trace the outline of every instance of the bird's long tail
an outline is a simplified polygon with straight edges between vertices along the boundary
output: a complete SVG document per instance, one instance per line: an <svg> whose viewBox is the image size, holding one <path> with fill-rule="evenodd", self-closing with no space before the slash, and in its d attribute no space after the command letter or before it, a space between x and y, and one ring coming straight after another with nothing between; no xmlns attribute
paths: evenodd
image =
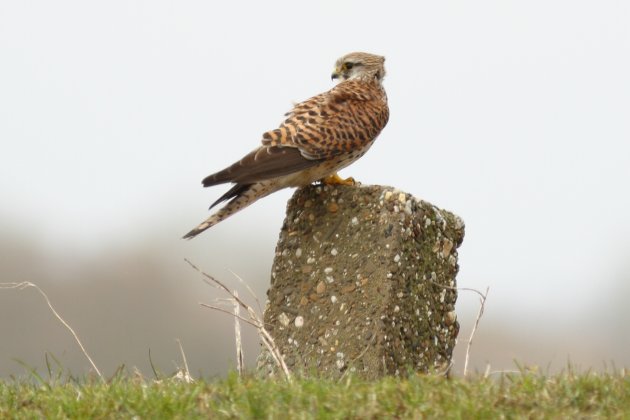
<svg viewBox="0 0 630 420"><path fill-rule="evenodd" d="M263 182L254 184L236 184L213 204L210 208L212 208L223 201L229 200L226 205L209 217L203 222L182 237L185 239L191 239L211 227L231 216L261 198L275 191Z"/></svg>

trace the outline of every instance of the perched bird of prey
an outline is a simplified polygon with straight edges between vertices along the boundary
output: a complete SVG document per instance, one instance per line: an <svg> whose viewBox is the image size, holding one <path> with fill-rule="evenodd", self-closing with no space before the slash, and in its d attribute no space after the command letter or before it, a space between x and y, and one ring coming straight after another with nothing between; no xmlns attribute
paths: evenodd
<svg viewBox="0 0 630 420"><path fill-rule="evenodd" d="M336 172L350 164L365 154L388 121L389 113L386 94L382 85L385 74L384 57L361 52L354 52L338 58L332 77L341 81L330 90L295 105L279 128L263 133L262 145L229 167L203 179L202 184L207 187L225 183L234 183L232 187L211 205L210 209L227 200L227 204L183 237L192 238L259 199L283 188L305 186L319 180L328 184L354 184L353 178L342 180Z"/></svg>

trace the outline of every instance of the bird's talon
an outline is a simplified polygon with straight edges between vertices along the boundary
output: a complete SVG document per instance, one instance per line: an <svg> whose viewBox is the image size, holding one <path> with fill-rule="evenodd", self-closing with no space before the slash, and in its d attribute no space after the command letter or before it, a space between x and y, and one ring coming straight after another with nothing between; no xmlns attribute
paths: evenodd
<svg viewBox="0 0 630 420"><path fill-rule="evenodd" d="M321 180L326 185L337 185L354 186L357 182L351 177L344 179L340 177L337 173L335 173Z"/></svg>

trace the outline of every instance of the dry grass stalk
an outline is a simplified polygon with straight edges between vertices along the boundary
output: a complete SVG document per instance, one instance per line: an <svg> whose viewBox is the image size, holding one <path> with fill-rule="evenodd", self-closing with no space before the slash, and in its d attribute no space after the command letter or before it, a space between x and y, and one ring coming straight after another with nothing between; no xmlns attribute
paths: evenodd
<svg viewBox="0 0 630 420"><path fill-rule="evenodd" d="M78 336L70 326L59 314L55 309L45 292L37 285L31 282L25 281L27 282L15 283L0 283L0 289L13 289L22 290L31 287L35 288L44 298L49 308L55 317L70 331L81 350L90 363L97 374L104 383L106 383L105 379L96 365L84 347Z"/></svg>
<svg viewBox="0 0 630 420"><path fill-rule="evenodd" d="M485 304L489 290L489 287L486 288L486 292L484 293L476 289L470 288L462 288L452 287L440 284L431 280L427 280L431 283L445 289L459 291L468 291L476 293L480 296L480 307L470 336L468 340L467 345L465 356L464 371L464 376L468 375L467 374L470 351L472 344L474 336L478 327L478 325L485 308Z"/></svg>
<svg viewBox="0 0 630 420"><path fill-rule="evenodd" d="M239 377L242 376L244 369L244 364L242 344L241 335L241 330L239 318L240 314L240 306L236 300L233 300L234 308L235 335L236 359L237 370ZM238 297L238 291L234 289L233 294L234 296Z"/></svg>
<svg viewBox="0 0 630 420"><path fill-rule="evenodd" d="M487 286L485 294L481 294L479 291L472 289L473 290L481 295L480 300L480 305L478 313L473 327L468 341L466 350L464 368L464 378L467 374L468 366L470 351L475 333L477 329L480 320L483 314L485 308L485 304L489 290Z"/></svg>
<svg viewBox="0 0 630 420"><path fill-rule="evenodd" d="M219 306L202 303L200 303L201 306L229 314L237 319L255 327L263 344L269 352L277 365L282 371L287 381L292 383L292 376L279 349L275 343L273 338L264 326L262 315L258 315L254 309L246 303L223 283L217 279L201 270L186 258L185 260L189 265L203 276L203 281L213 287L217 287L229 295L241 307L247 311L248 319L242 316Z"/></svg>
<svg viewBox="0 0 630 420"><path fill-rule="evenodd" d="M181 343L180 339L175 339L178 344L184 365L184 369L179 369L175 377L180 380L186 383L192 383L195 381L190 374L186 356Z"/></svg>

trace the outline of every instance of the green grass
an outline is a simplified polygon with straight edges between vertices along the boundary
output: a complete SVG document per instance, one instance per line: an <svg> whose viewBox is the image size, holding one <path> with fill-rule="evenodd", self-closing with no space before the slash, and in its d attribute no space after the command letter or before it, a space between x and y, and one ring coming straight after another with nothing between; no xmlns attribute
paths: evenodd
<svg viewBox="0 0 630 420"><path fill-rule="evenodd" d="M450 379L428 376L415 376L405 380L392 378L369 382L352 378L344 379L341 383L314 379L300 379L289 385L281 380L238 379L235 375L216 381L198 381L190 385L169 379L157 382L118 376L105 385L94 378L78 381L40 380L36 382L0 381L0 418L128 418L136 416L143 418L378 418L384 417L413 418L429 417L434 418L568 418L573 417L630 418L630 375L623 373L600 374L590 373L578 374L569 372L551 376L524 371L519 374L506 374L494 378Z"/></svg>

